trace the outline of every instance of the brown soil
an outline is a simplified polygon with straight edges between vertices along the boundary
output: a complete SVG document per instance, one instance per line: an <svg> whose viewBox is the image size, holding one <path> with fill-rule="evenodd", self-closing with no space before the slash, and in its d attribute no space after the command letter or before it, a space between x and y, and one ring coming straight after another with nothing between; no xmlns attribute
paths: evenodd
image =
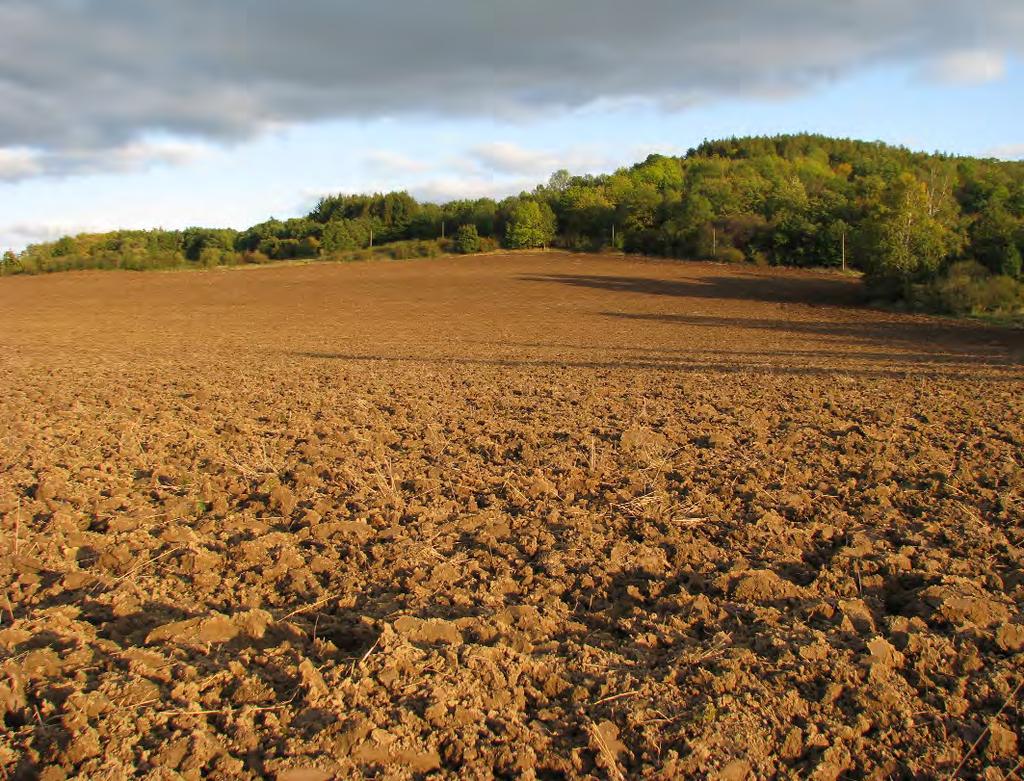
<svg viewBox="0 0 1024 781"><path fill-rule="evenodd" d="M1024 392L1022 333L859 309L856 283L838 276L549 254L165 274L86 273L0 280L0 510L5 551L0 561L0 774L17 778L274 778L292 781L356 777L723 778L865 778L949 776L1009 778L1024 746Z"/></svg>

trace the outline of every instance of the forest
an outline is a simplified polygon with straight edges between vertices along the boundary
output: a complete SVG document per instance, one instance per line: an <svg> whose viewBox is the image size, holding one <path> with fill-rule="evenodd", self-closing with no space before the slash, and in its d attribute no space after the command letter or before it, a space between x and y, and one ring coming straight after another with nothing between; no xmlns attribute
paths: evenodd
<svg viewBox="0 0 1024 781"><path fill-rule="evenodd" d="M5 275L92 268L129 269L204 267L313 258L353 260L379 256L398 259L493 250L555 247L588 252L617 251L667 257L765 265L836 268L862 273L869 299L898 301L912 308L956 314L1019 315L1024 309L1024 163L916 152L886 144L803 134L707 141L679 157L652 155L634 166L603 175L574 175L562 169L532 191L501 200L483 199L422 204L406 192L324 196L306 216L283 220L271 219L244 230L194 227L179 231L129 230L66 237L4 254L0 269Z"/></svg>

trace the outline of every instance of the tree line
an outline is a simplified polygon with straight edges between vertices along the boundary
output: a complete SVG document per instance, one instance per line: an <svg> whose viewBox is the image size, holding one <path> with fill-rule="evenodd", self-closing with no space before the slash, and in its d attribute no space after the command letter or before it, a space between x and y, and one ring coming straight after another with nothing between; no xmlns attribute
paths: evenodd
<svg viewBox="0 0 1024 781"><path fill-rule="evenodd" d="M955 312L1019 312L1022 307L1022 254L1024 250L1024 163L923 153L884 144L806 134L707 141L679 158L657 155L611 174L574 176L563 169L532 191L498 201L486 198L422 204L406 192L324 196L306 216L285 220L272 219L244 230L192 228L181 231L123 231L67 237L4 256L5 273L32 273L78 268L161 268L179 266L212 266L304 258L414 257L494 249L557 246L580 251L613 250L662 256L775 265L845 268L862 272L873 297L903 299L919 306Z"/></svg>

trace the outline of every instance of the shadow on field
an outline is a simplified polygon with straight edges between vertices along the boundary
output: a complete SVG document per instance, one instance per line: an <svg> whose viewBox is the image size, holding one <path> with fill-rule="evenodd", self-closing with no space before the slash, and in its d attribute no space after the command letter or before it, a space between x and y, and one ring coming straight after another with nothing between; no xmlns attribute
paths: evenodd
<svg viewBox="0 0 1024 781"><path fill-rule="evenodd" d="M664 313L632 313L607 311L599 313L604 317L667 323L691 327L759 330L850 339L855 341L918 347L928 351L955 353L950 358L960 357L986 363L1009 365L1024 362L1024 332L1005 329L998 329L965 322L920 321L909 317L888 320L830 321L728 317ZM1005 355L975 355L980 350L1005 350ZM811 354L828 355L827 351L807 351ZM903 356L892 356L900 360L908 360Z"/></svg>
<svg viewBox="0 0 1024 781"><path fill-rule="evenodd" d="M612 345L577 344L565 342L478 341L473 343L504 349L513 348L543 349L564 351L597 352L614 355L627 354L643 359L657 358L666 360L681 359L699 360L700 356L713 356L723 361L728 360L738 363L761 362L779 359L794 362L814 362L855 361L860 363L911 364L930 364L1012 366L1024 362L1024 354L1009 356L992 352L991 339L984 344L990 351L978 352L979 345L958 344L955 350L941 350L937 344L935 351L899 352L882 350L802 349L742 350L720 348L716 349L692 347L676 348ZM602 313L608 316L632 317L617 313ZM840 324L854 328L854 324Z"/></svg>
<svg viewBox="0 0 1024 781"><path fill-rule="evenodd" d="M692 280L668 280L639 277L559 274L519 275L521 281L552 283L617 292L686 298L733 299L780 303L800 303L812 305L852 306L864 303L863 287L855 280L842 277L792 277L749 275L703 277Z"/></svg>
<svg viewBox="0 0 1024 781"><path fill-rule="evenodd" d="M630 359L600 360L498 358L469 358L457 356L422 356L338 353L332 352L297 351L285 353L292 357L360 363L408 364L437 369L454 366L486 366L523 369L546 369L643 370L693 374L716 373L796 376L837 376L872 378L958 379L962 380L977 377L993 381L1020 381L1019 375L977 374L978 366L994 367L991 361L965 360L954 362L959 369L923 368L923 362L898 365L903 356L893 355L893 364L871 368L841 364L824 366L794 365L769 351L760 354L760 360L730 360L732 353L721 353L718 360L689 360L682 356L675 360ZM822 361L829 361L830 354L824 350L819 355Z"/></svg>

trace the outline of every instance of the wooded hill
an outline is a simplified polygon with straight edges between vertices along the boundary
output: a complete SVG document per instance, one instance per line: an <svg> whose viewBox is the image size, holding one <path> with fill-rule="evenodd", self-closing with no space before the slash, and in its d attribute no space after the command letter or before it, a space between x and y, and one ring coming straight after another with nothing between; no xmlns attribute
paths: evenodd
<svg viewBox="0 0 1024 781"><path fill-rule="evenodd" d="M525 248L551 245L590 252L611 249L669 257L861 270L874 297L902 298L918 306L958 313L1020 313L1024 304L1021 257L1024 252L1024 163L915 152L884 144L806 135L709 140L681 157L650 155L645 161L608 175L578 176L560 170L533 191L499 201L484 199L421 204L407 193L326 196L304 217L263 222L246 230L191 228L181 231L123 231L67 237L4 256L3 273L30 273L89 268L138 269L256 263L299 258L355 259L379 254L401 258L504 247Z"/></svg>

